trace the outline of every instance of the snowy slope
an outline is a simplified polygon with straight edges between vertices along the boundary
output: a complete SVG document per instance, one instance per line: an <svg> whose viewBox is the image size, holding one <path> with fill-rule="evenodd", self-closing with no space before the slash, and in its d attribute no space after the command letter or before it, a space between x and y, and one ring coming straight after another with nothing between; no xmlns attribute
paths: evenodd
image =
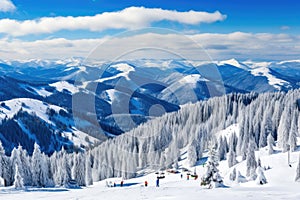
<svg viewBox="0 0 300 200"><path fill-rule="evenodd" d="M248 69L247 65L246 65L242 63L241 63L235 59L229 59L231 60L227 60L218 62L216 63L220 66L225 65L229 65L234 66L240 68L244 70L248 70Z"/></svg>
<svg viewBox="0 0 300 200"><path fill-rule="evenodd" d="M59 81L61 82L57 82L50 84L49 85L56 88L57 91L62 92L63 90L67 90L68 91L72 94L74 94L80 91L79 90L79 89L72 84L68 83L70 82L64 81Z"/></svg>
<svg viewBox="0 0 300 200"><path fill-rule="evenodd" d="M56 122L50 120L48 113L47 115L47 110L51 109L58 113L62 110L66 112L68 111L61 107L54 105L48 104L44 102L38 100L26 98L20 98L1 102L3 104L0 108L0 119L8 118L11 119L21 110L34 115L36 116L49 125L56 127ZM62 132L62 136L69 138L75 145L80 146L82 145L87 146L96 142L99 140L81 131L74 127L74 122L69 118L58 115L55 119L67 126L71 126L72 128ZM27 135L32 136L32 135L22 124L19 120L18 123L21 128ZM88 141L85 139L88 138Z"/></svg>
<svg viewBox="0 0 300 200"><path fill-rule="evenodd" d="M104 199L109 200L128 199L132 200L155 199L153 200L170 199L178 200L185 199L193 200L204 199L222 200L227 199L238 200L242 199L246 200L257 199L261 200L278 199L283 199L296 200L300 198L300 190L299 192L300 183L294 182L296 167L296 162L298 164L299 152L295 152L291 154L291 159L292 169L287 164L287 154L279 152L270 156L265 154L266 148L256 152L256 157L260 158L262 162L262 166L269 166L272 168L264 172L269 183L263 186L257 185L253 181L237 184L230 181L228 177L230 172L235 167L244 176L246 172L245 161L239 163L231 169L228 169L226 160L221 162L219 168L224 179L225 184L228 188L219 188L210 190L205 187L201 187L199 179L195 180L191 178L187 181L185 173L181 180L180 174L172 174L166 173L166 178L160 180L160 188L155 187L156 174L152 173L136 178L125 180L123 189L119 185L122 178L117 178L100 181L91 186L81 189L48 188L42 189L29 188L28 191L16 191L11 188L0 188L0 199L4 198L8 200L27 199L54 199L58 200L73 199ZM201 165L196 167L196 171L200 175L204 173L204 169ZM111 188L105 185L110 182L116 182L117 187ZM148 188L144 187L145 180L149 183Z"/></svg>
<svg viewBox="0 0 300 200"><path fill-rule="evenodd" d="M264 67L260 67L262 68L258 68L251 70L251 73L256 76L263 76L267 77L269 84L274 86L275 88L280 89L280 86L282 86L286 84L288 84L288 82L281 79L277 78L271 74L269 69Z"/></svg>
<svg viewBox="0 0 300 200"><path fill-rule="evenodd" d="M24 111L29 112L27 113L35 112L36 115L48 123L52 123L51 122L46 114L47 107L53 109L58 112L61 109L65 110L64 109L58 106L46 104L38 100L25 98L18 98L20 99L15 99L2 102L6 105L0 107L0 119L4 119L6 117L11 118L21 109Z"/></svg>

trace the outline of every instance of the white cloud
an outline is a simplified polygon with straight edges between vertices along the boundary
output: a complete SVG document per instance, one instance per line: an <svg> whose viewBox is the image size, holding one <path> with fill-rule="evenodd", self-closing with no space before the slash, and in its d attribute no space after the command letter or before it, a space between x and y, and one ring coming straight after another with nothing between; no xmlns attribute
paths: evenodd
<svg viewBox="0 0 300 200"><path fill-rule="evenodd" d="M16 7L13 3L12 1L8 0L0 0L0 12L10 12L15 10L16 8Z"/></svg>
<svg viewBox="0 0 300 200"><path fill-rule="evenodd" d="M281 26L280 29L283 30L289 30L291 28L288 26Z"/></svg>
<svg viewBox="0 0 300 200"><path fill-rule="evenodd" d="M14 36L22 36L32 34L53 33L62 30L78 30L101 31L108 29L135 29L151 25L152 23L164 20L172 21L184 24L195 25L203 23L213 23L213 22L225 20L226 16L217 11L213 13L193 11L181 12L170 10L165 10L158 8L130 7L123 10L115 12L106 12L92 16L84 16L74 17L70 16L66 17L46 17L34 20L19 21L10 19L4 19L0 20L0 33L3 33Z"/></svg>
<svg viewBox="0 0 300 200"><path fill-rule="evenodd" d="M209 56L214 60L221 60L233 58L244 60L286 60L299 59L300 51L300 36L295 36L284 34L271 34L265 33L257 34L238 32L227 34L195 34L186 36L178 34L167 34L147 33L116 38L89 39L71 40L61 38L42 40L27 42L19 40L14 40L4 39L0 40L0 44L2 51L0 49L0 59L29 59L33 58L52 59L68 58L74 56L86 57L110 60L115 59L121 56L120 59L141 58L147 56L147 58L170 58L167 56L182 57L187 59L202 60L209 60Z"/></svg>

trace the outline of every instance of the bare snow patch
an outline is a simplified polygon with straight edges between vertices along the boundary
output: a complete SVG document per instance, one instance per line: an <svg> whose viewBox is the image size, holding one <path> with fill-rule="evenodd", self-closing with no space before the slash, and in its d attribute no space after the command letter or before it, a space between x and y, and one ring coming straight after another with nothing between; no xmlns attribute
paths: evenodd
<svg viewBox="0 0 300 200"><path fill-rule="evenodd" d="M259 67L251 70L251 74L253 74L255 76L263 76L267 78L270 85L274 86L276 89L280 89L281 87L279 86L282 86L286 84L288 84L289 83L285 81L276 77L271 74L269 68L264 66L263 67Z"/></svg>
<svg viewBox="0 0 300 200"><path fill-rule="evenodd" d="M76 94L75 93L79 92L79 89L73 85L66 81L62 81L58 82L50 84L50 86L55 87L57 91L62 92L64 89L68 91L72 94Z"/></svg>

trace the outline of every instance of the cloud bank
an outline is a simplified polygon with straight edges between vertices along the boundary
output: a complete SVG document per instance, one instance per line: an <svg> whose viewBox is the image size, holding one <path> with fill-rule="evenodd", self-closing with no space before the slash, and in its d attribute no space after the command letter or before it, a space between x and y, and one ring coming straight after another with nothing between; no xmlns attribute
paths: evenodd
<svg viewBox="0 0 300 200"><path fill-rule="evenodd" d="M191 25L197 25L203 23L210 23L225 20L226 16L217 11L213 13L193 11L181 12L173 10L165 10L158 8L130 7L116 12L106 12L92 16L84 16L74 17L70 16L66 17L44 17L39 19L19 21L11 19L4 19L0 20L0 33L2 33L13 36L21 36L33 34L47 34L54 33L61 30L72 30L70 31L78 30L99 31L103 31L107 29L124 29L129 30L149 26L153 23L165 20ZM1 1L7 2L7 0L0 0Z"/></svg>
<svg viewBox="0 0 300 200"><path fill-rule="evenodd" d="M7 0L0 0L0 12L10 12L15 10L16 8L16 6L11 2L13 1Z"/></svg>
<svg viewBox="0 0 300 200"><path fill-rule="evenodd" d="M7 59L11 60L18 59L28 59L32 58L51 59L67 58L75 56L85 57L89 56L91 51L98 45L100 46L94 51L93 56L101 60L110 60L122 55L127 49L138 49L152 47L158 47L161 49L175 54L179 52L184 57L191 59L197 60L210 57L214 60L220 60L234 58L242 60L286 60L299 59L300 51L300 36L295 36L284 34L271 34L265 33L257 34L238 32L227 34L196 34L184 36L179 34L166 34L148 33L118 38L106 39L108 38L96 39L89 39L71 40L60 38L27 42L15 39L11 40L7 39L0 39L0 44L2 51L0 49L0 59ZM161 58L161 51L151 52L152 58ZM140 58L149 54L132 54ZM191 42L190 39L196 42ZM182 38L187 37L187 39Z"/></svg>

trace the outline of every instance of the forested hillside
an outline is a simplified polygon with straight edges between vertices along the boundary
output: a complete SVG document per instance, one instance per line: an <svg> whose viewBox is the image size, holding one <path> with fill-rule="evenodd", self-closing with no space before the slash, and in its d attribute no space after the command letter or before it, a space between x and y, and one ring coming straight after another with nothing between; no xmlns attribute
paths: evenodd
<svg viewBox="0 0 300 200"><path fill-rule="evenodd" d="M27 185L41 186L64 185L70 178L74 178L80 185L88 185L95 181L101 180L110 177L118 177L131 178L146 169L158 170L178 166L181 150L187 150L187 158L190 166L194 165L207 149L208 145L214 143L220 160L228 159L231 166L235 164L235 158L238 154L244 159L251 159L255 150L262 147L269 146L269 152L272 153L273 139L283 152L289 149L295 150L300 125L299 108L300 90L293 90L286 93L282 92L259 94L254 93L246 94L230 94L225 96L213 98L206 101L201 101L195 104L188 104L184 106L177 112L170 113L152 120L122 135L107 141L89 151L69 154L64 150L49 157L40 151L40 147L35 146L32 157L21 147L14 149L11 156L7 157L2 149L0 155L0 176L6 180L6 184L10 185L14 183L16 167ZM221 135L219 131L236 124L239 130L229 135Z"/></svg>

